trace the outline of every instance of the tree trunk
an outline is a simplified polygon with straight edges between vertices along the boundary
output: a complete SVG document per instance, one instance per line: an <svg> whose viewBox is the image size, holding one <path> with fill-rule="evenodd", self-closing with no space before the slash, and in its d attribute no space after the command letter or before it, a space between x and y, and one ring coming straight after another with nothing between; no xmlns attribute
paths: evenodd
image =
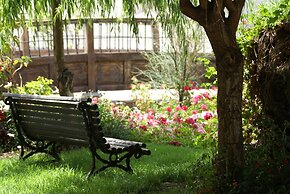
<svg viewBox="0 0 290 194"><path fill-rule="evenodd" d="M235 34L228 33L225 29L224 23L216 23L215 26L210 26L210 28L205 28L207 34L211 43L214 52L216 57L216 61L218 78L218 92L217 101L218 123L218 151L217 170L220 175L230 181L238 181L241 175L244 163L243 137L242 132L242 96L243 74L243 69L244 61L243 56L236 42Z"/></svg>
<svg viewBox="0 0 290 194"><path fill-rule="evenodd" d="M54 20L53 27L53 33L54 53L54 61L56 68L57 79L59 91L60 96L72 96L73 94L73 83L72 85L73 78L73 74L65 67L64 62L64 54L63 33L63 24L61 15L57 14L56 13L56 9L59 5L61 1L62 0L53 0L52 6L53 14L53 22Z"/></svg>
<svg viewBox="0 0 290 194"><path fill-rule="evenodd" d="M241 174L244 161L243 150L242 121L241 106L242 108L242 94L243 72L243 61L241 51L237 48L230 48L223 53L216 53L217 60L218 84L218 98L217 102L218 118L218 145L219 159L218 170L221 175L225 175L231 180L238 180Z"/></svg>

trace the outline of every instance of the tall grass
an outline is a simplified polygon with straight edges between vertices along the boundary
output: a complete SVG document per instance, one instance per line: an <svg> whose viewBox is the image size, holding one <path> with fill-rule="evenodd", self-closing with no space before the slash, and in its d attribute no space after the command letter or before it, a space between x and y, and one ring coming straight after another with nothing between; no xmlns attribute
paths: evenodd
<svg viewBox="0 0 290 194"><path fill-rule="evenodd" d="M194 164L205 150L195 148L177 147L166 145L149 144L148 146L152 153L150 156L145 156L138 159L132 159L132 167L134 171L133 176L119 169L112 168L100 173L88 180L85 177L90 168L91 162L91 157L88 149L83 148L78 150L69 151L61 153L62 161L51 163L49 156L38 154L24 161L19 161L17 156L0 160L0 193L22 194L39 193L52 194L59 193L63 194L96 193L104 194L117 193L164 193L179 193L185 191L195 191L194 185L192 185L193 169Z"/></svg>

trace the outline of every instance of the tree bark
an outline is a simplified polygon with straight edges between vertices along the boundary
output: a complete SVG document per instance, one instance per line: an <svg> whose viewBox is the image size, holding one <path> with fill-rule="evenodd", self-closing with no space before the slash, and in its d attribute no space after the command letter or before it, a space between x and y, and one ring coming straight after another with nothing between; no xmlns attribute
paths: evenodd
<svg viewBox="0 0 290 194"><path fill-rule="evenodd" d="M57 14L56 10L59 5L61 1L62 0L53 0L52 4L53 18L53 33L54 53L54 63L56 67L57 81L60 96L72 96L73 94L73 74L65 67L64 60L64 54L63 33L63 24L61 15Z"/></svg>
<svg viewBox="0 0 290 194"><path fill-rule="evenodd" d="M243 71L244 61L243 56L236 42L236 37L227 32L223 22L218 22L213 26L208 26L205 30L210 41L216 57L216 61L218 81L217 111L218 113L218 153L217 168L219 175L223 176L231 181L238 181L241 177L244 161L243 137L242 132L242 97L243 75Z"/></svg>
<svg viewBox="0 0 290 194"><path fill-rule="evenodd" d="M242 94L243 72L243 65L242 54L238 48L229 48L223 52L225 53L216 53L217 60L218 84L217 110L218 112L218 154L219 152L218 168L219 174L227 176L231 180L238 180L242 172L243 163L244 163L242 127L242 116L241 112L242 102Z"/></svg>

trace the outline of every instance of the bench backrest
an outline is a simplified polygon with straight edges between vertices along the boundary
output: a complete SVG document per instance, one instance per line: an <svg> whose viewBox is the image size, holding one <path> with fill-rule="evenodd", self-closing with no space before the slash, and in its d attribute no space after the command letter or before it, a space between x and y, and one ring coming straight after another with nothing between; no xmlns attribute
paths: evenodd
<svg viewBox="0 0 290 194"><path fill-rule="evenodd" d="M21 131L31 140L46 140L65 143L81 145L89 145L89 134L88 127L85 120L87 116L84 109L80 107L81 103L84 104L84 102L77 101L77 99L62 97L53 98L45 97L39 97L35 98L32 96L16 96L10 95L10 97L6 98L11 107L11 109L15 118L16 124ZM95 117L99 114L95 114L94 119L98 119ZM95 125L100 124L97 122L93 122L97 124Z"/></svg>

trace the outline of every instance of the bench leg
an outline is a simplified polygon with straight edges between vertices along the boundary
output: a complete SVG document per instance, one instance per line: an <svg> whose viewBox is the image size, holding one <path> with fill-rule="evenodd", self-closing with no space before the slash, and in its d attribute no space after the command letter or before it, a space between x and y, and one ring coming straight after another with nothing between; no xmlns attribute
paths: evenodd
<svg viewBox="0 0 290 194"><path fill-rule="evenodd" d="M95 175L104 170L110 167L116 167L121 169L131 174L133 173L133 171L130 164L130 160L133 155L132 153L127 153L120 157L119 156L118 154L110 154L108 160L103 159L97 152L92 149L91 151L92 157L92 166L91 171L87 174L87 178L89 178L94 175ZM95 165L96 159L104 164L103 166L96 170L95 167ZM120 164L124 162L126 163L124 164Z"/></svg>
<svg viewBox="0 0 290 194"><path fill-rule="evenodd" d="M52 142L47 142L39 141L34 145L28 144L26 141L25 144L30 150L30 152L28 154L24 155L24 146L22 145L21 144L20 159L25 160L31 156L37 153L44 153L48 154L54 158L55 158L56 161L59 161L61 159L59 155L56 150L56 144ZM51 149L49 149L50 147L51 145Z"/></svg>
<svg viewBox="0 0 290 194"><path fill-rule="evenodd" d="M86 177L87 179L91 177L94 173L95 169L95 154L93 153L96 153L96 149L94 149L91 145L89 148L91 153L92 159L92 167L90 171L87 175Z"/></svg>

